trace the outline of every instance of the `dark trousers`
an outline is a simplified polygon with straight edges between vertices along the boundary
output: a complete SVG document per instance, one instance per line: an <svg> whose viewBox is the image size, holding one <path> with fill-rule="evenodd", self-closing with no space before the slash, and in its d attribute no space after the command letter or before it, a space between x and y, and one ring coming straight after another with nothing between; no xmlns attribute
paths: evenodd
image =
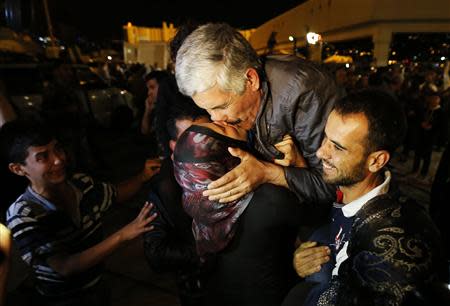
<svg viewBox="0 0 450 306"><path fill-rule="evenodd" d="M413 172L415 172L419 170L420 162L422 159L423 161L422 167L420 173L422 176L426 176L428 173L430 165L432 153L432 145L428 145L430 146L420 146L416 148L415 153L413 167Z"/></svg>

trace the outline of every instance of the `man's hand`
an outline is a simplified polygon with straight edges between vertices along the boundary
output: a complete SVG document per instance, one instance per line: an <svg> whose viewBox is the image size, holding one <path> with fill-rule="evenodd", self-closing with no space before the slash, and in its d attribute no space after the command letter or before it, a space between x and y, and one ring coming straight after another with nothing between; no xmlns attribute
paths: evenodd
<svg viewBox="0 0 450 306"><path fill-rule="evenodd" d="M153 159L149 160L146 160L143 170L137 175L125 181L120 183L116 186L117 190L117 196L116 203L122 203L129 199L133 196L139 191L142 186L142 184L150 180L153 176L159 172L161 165L161 161L158 159Z"/></svg>
<svg viewBox="0 0 450 306"><path fill-rule="evenodd" d="M241 159L241 163L219 179L209 184L207 190L203 192L203 196L208 196L209 200L214 201L218 201L222 203L230 202L238 199L257 188L261 184L268 182L278 185L287 187L287 183L284 176L284 172L280 166L260 161L247 152L237 148L229 148L229 151L232 155Z"/></svg>
<svg viewBox="0 0 450 306"><path fill-rule="evenodd" d="M142 174L142 182L145 182L149 180L156 174L159 172L161 165L161 160L159 159L149 159L147 160L146 160Z"/></svg>
<svg viewBox="0 0 450 306"><path fill-rule="evenodd" d="M148 96L145 101L145 112L148 114L150 114L152 111L154 107L155 101L156 100L152 97Z"/></svg>
<svg viewBox="0 0 450 306"><path fill-rule="evenodd" d="M446 60L446 61L444 65L443 71L444 75L449 73L450 69L450 60Z"/></svg>
<svg viewBox="0 0 450 306"><path fill-rule="evenodd" d="M322 265L329 261L330 259L329 255L330 251L329 247L325 246L316 246L318 242L307 241L309 242L302 243L297 249L294 254L293 264L296 271L300 277L304 278L315 273L320 271Z"/></svg>
<svg viewBox="0 0 450 306"><path fill-rule="evenodd" d="M157 213L149 214L152 208L153 208L153 204L146 202L140 212L138 216L130 223L125 226L120 230L120 234L123 241L128 241L133 239L145 232L153 230L154 226L148 225L157 217Z"/></svg>
<svg viewBox="0 0 450 306"><path fill-rule="evenodd" d="M278 151L284 153L284 159L275 159L273 162L284 167L291 166L302 168L306 168L307 164L303 156L299 151L294 142L291 136L287 134L283 138L283 140L275 145Z"/></svg>

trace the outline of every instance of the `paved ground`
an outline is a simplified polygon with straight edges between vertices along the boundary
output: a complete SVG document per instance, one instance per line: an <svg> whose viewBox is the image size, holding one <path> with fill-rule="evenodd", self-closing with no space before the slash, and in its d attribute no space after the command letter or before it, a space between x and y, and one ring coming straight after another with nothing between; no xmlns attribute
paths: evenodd
<svg viewBox="0 0 450 306"><path fill-rule="evenodd" d="M392 163L393 167L394 167L392 171L394 173L400 184L400 189L407 195L411 197L417 201L424 206L428 206L430 201L430 196L431 186L440 160L442 155L442 151L433 151L432 158L428 175L425 179L423 179L411 173L412 169L413 160L412 153L405 162L400 161L400 155L394 156Z"/></svg>
<svg viewBox="0 0 450 306"><path fill-rule="evenodd" d="M115 252L106 262L106 279L111 286L113 306L138 306L142 305L163 306L175 306L179 305L177 298L175 283L172 276L168 274L158 274L152 271L146 263L144 258L141 239L137 239ZM401 183L401 188L408 194L424 205L428 205L431 180L420 180L408 175L412 167L412 157L402 164L397 157L393 159L393 172L396 173ZM135 173L143 161L143 151L133 150L138 158L130 159L128 154L124 154L122 148L133 149L124 142L119 146L114 146L104 149L111 152L107 164L114 169L112 177L116 179ZM107 216L105 221L106 231L111 233L133 219L137 214L145 196L145 192L141 192L134 200L120 207L116 207ZM26 276L25 270L18 260L15 260L10 286L14 288L9 294L8 306L17 306L28 305L27 296L27 281L23 282ZM433 177L442 153L434 151L429 177Z"/></svg>

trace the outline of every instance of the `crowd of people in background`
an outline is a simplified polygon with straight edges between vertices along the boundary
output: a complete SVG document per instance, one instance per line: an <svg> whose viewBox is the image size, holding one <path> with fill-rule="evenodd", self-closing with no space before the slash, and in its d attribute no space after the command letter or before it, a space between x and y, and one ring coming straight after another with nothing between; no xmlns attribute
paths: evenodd
<svg viewBox="0 0 450 306"><path fill-rule="evenodd" d="M114 84L132 93L137 115L125 106L113 113L109 129L135 135L148 149L139 173L122 182L111 183L103 170L108 166L97 152L90 136L92 124L78 106L72 77L62 62L55 63L44 96L43 111L34 118L17 118L7 99L7 88L0 88L1 116L2 179L11 182L11 187L1 195L1 222L7 225L11 233L0 224L0 235L14 239L24 261L32 268L35 290L32 301L36 305L110 305L108 285L101 281L102 261L120 246L137 237L143 237L145 259L155 272L174 272L181 305L266 306L325 305L436 305L449 302L450 227L446 221L449 184L448 149L450 106L450 61L441 69L432 65L390 66L362 72L342 64L319 64L291 55L258 56L242 35L225 23L182 26L169 46L173 68L158 71L137 63L130 66L102 63L95 70L108 85ZM135 220L105 239L101 234L102 218L114 203L125 202L143 188L147 195ZM407 179L432 189L430 207L423 208L407 195L401 193L391 163L394 157L402 163L414 159ZM0 306L2 302L10 257L9 244L2 238L0 245ZM436 176L430 174L432 153L443 152Z"/></svg>

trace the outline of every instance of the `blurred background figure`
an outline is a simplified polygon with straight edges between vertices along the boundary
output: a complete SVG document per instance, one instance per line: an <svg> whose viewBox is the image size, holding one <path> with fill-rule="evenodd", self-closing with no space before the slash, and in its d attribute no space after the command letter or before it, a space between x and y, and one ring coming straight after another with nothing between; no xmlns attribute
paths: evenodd
<svg viewBox="0 0 450 306"><path fill-rule="evenodd" d="M443 112L440 105L440 98L436 93L429 92L429 95L425 97L425 105L420 115L417 139L415 151L413 167L412 171L413 175L419 175L421 180L425 180L427 177L430 165L433 146L440 132L443 128L444 123ZM422 166L420 167L422 161Z"/></svg>
<svg viewBox="0 0 450 306"><path fill-rule="evenodd" d="M143 135L150 136L154 133L154 123L155 115L153 112L158 92L159 86L168 76L168 73L164 71L153 71L145 76L145 81L147 89L147 97L145 101L145 108L144 113L142 117L140 130Z"/></svg>

